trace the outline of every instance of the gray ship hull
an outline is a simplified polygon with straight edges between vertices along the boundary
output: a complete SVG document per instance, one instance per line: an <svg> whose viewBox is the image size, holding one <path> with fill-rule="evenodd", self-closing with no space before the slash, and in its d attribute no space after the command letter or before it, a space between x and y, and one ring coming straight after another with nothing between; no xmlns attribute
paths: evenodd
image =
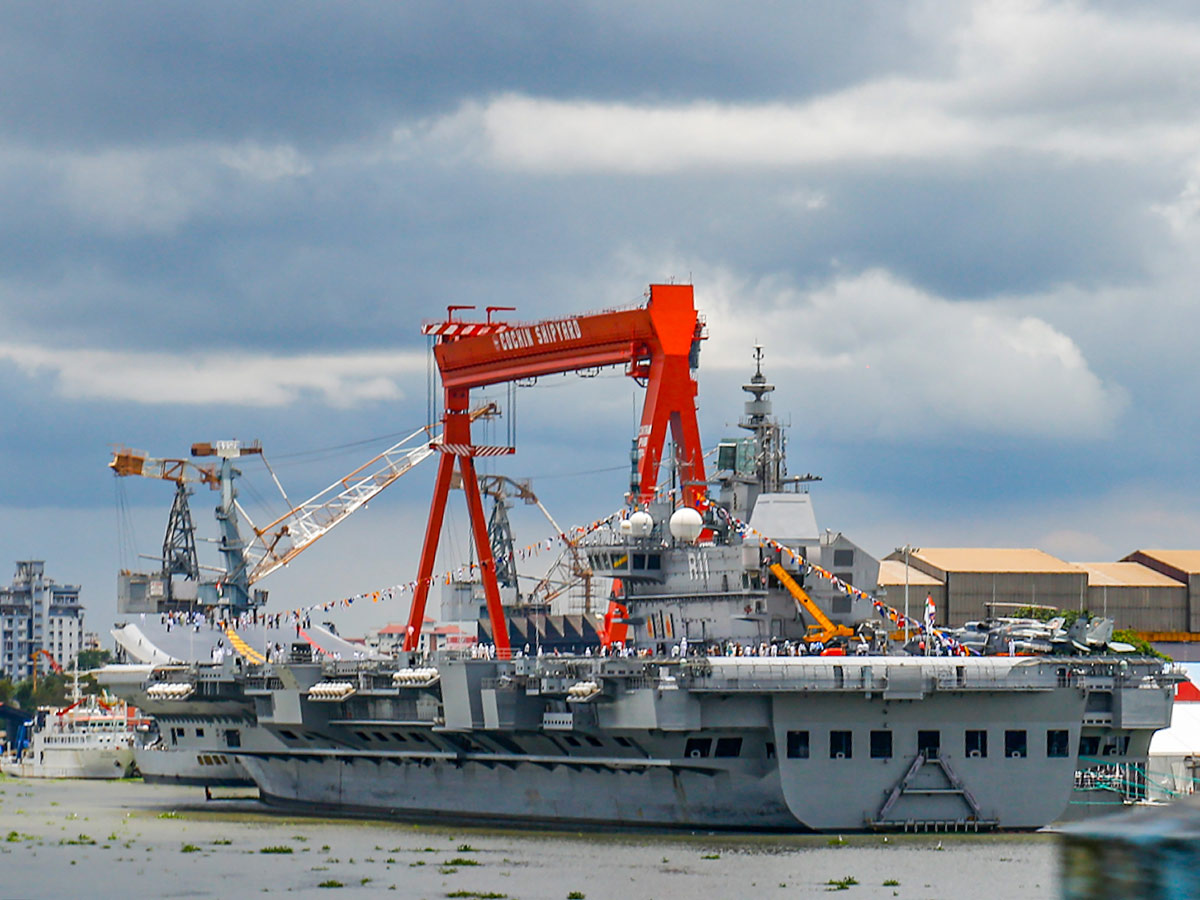
<svg viewBox="0 0 1200 900"><path fill-rule="evenodd" d="M827 831L879 829L1038 829L1062 816L1070 800L1081 747L1100 746L1112 762L1144 760L1151 735L1170 709L1170 681L1140 672L1116 676L1112 664L1051 661L874 658L692 661L669 668L639 661L567 661L445 661L438 686L423 689L413 706L406 705L405 690L363 689L342 702L314 701L319 673L298 671L298 689L259 691L258 722L280 738L276 749L244 752L239 757L268 803L407 819L457 819L541 826ZM591 696L569 704L560 699L582 684ZM423 719L416 709L437 710Z"/></svg>

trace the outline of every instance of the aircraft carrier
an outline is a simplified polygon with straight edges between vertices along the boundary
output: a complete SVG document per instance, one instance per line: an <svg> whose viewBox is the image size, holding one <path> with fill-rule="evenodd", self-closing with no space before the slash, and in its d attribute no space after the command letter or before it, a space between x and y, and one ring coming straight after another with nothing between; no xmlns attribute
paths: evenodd
<svg viewBox="0 0 1200 900"><path fill-rule="evenodd" d="M745 435L721 441L714 480L705 476L695 428L694 384L650 384L647 394L666 404L645 413L626 510L575 541L594 573L614 584L602 649L565 656L510 645L485 529L475 529L487 620L478 626L482 642L470 650L417 652L448 473L459 462L474 523L470 429L456 429L451 417L466 414L468 389L492 378L485 358L464 356L463 344L482 342L510 377L522 377L514 352L532 366L553 354L558 371L581 360L614 364L594 351L564 358L561 345L588 341L596 323L582 316L568 328L531 329L519 340L493 341L490 318L437 356L448 395L442 460L405 649L393 659L337 659L294 641L284 660L150 668L136 686L127 678L129 697L153 715L157 701L176 716L215 697L236 698L239 747L227 746L270 804L409 819L456 819L526 825L779 830L938 829L1034 829L1056 820L1068 806L1077 771L1095 763L1144 765L1153 732L1169 723L1174 686L1183 677L1159 660L1069 641L1040 656L976 656L929 622L908 622L924 639L898 647L895 612L874 595L878 563L843 534L818 529L807 477L787 475L784 430L772 414L771 393L758 353L741 424ZM647 310L654 328L681 327L688 339L617 337L632 357L631 375L671 372L658 355L683 357L682 376L692 380L700 329L689 288L653 286ZM660 491L655 478L665 421L675 435L676 490Z"/></svg>

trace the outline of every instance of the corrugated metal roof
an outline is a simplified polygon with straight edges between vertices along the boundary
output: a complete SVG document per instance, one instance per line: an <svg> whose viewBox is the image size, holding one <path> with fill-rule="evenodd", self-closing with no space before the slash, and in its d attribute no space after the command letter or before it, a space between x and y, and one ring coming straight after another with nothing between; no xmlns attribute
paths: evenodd
<svg viewBox="0 0 1200 900"><path fill-rule="evenodd" d="M1200 573L1200 550L1139 550L1138 552L1154 559L1159 560L1173 567L1190 574Z"/></svg>
<svg viewBox="0 0 1200 900"><path fill-rule="evenodd" d="M1076 573L1082 570L1041 550L1030 548L923 548L911 555L945 572L1030 573Z"/></svg>
<svg viewBox="0 0 1200 900"><path fill-rule="evenodd" d="M1080 562L1074 564L1088 572L1088 586L1141 587L1186 587L1183 583L1160 573L1139 563L1131 562Z"/></svg>
<svg viewBox="0 0 1200 900"><path fill-rule="evenodd" d="M901 560L881 560L879 569L878 582L880 586L903 586L905 582L905 563ZM939 586L943 584L940 580L910 566L908 566L908 585L913 586Z"/></svg>

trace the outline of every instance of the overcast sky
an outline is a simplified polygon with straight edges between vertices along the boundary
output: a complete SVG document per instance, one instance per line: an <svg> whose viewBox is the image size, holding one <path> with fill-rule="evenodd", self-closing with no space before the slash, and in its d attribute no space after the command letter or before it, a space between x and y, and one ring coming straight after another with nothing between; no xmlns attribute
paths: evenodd
<svg viewBox="0 0 1200 900"><path fill-rule="evenodd" d="M1072 561L1114 560L1140 547L1200 548L1196 474L1200 236L1200 15L1190 3L927 2L452 4L443 2L113 3L10 2L0 6L0 457L0 584L16 559L43 558L56 581L81 584L94 630L113 618L116 571L158 551L172 495L168 483L114 478L105 467L115 443L163 457L185 456L193 441L258 438L293 500L313 494L427 418L427 346L419 327L452 303L513 306L524 321L637 302L651 281L691 281L711 332L700 359L701 427L706 446L733 432L755 342L763 344L778 413L790 422L791 471L822 474L815 492L819 520L881 556L900 544L1038 547ZM585 523L620 507L641 392L616 373L599 379L555 378L518 393L518 455L491 470L527 477L561 523ZM263 586L282 610L412 579L434 473L429 462ZM247 464L247 505L275 490L259 465ZM545 537L550 528L520 509L521 541ZM212 535L211 494L192 501L201 531ZM406 610L373 608L372 618L401 619ZM439 566L466 550L452 539Z"/></svg>

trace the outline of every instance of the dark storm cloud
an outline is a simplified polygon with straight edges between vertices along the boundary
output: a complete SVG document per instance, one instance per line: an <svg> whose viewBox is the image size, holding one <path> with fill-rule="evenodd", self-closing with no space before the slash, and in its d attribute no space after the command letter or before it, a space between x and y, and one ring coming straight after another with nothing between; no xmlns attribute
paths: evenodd
<svg viewBox="0 0 1200 900"><path fill-rule="evenodd" d="M908 29L903 7L880 9L868 3L751 4L676 4L446 3L427 2L275 3L9 3L0 12L0 116L10 137L40 145L81 142L119 145L133 140L176 141L223 135L269 140L335 141L387 127L392 118L435 111L467 97L513 90L558 97L767 98L825 90L884 69L927 66L932 54L912 52L924 43Z"/></svg>

